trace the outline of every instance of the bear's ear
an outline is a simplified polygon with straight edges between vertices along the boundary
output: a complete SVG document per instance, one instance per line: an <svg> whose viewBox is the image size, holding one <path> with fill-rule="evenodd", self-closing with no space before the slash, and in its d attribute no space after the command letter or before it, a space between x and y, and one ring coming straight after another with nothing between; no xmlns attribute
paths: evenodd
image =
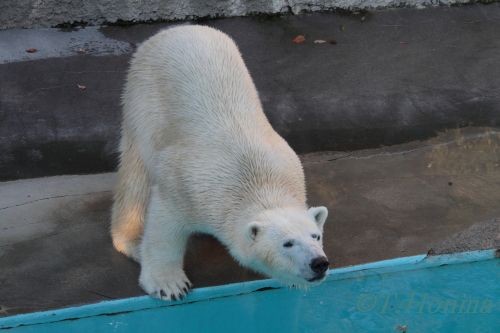
<svg viewBox="0 0 500 333"><path fill-rule="evenodd" d="M258 236L262 231L262 227L261 223L257 222L253 221L255 222L250 222L247 226L246 233L249 239L253 241L255 241Z"/></svg>
<svg viewBox="0 0 500 333"><path fill-rule="evenodd" d="M312 207L308 210L308 214L314 219L320 230L323 230L323 227L328 215L328 211L326 207L322 206L318 207Z"/></svg>

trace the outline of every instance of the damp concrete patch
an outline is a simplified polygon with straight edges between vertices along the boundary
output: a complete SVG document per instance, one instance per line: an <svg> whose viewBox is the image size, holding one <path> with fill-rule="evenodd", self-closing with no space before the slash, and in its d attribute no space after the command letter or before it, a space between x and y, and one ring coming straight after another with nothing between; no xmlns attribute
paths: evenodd
<svg viewBox="0 0 500 333"><path fill-rule="evenodd" d="M106 55L119 55L132 52L133 48L129 43L109 38L100 32L99 27L87 27L66 31L59 29L13 29L0 31L0 64L13 62L37 60L49 58L73 56L77 55L86 54L99 56Z"/></svg>

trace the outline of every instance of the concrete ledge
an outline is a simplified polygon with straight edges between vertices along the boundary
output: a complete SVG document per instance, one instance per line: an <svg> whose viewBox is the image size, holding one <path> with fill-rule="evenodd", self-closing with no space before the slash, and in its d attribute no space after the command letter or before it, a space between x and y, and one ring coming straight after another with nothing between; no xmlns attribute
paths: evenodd
<svg viewBox="0 0 500 333"><path fill-rule="evenodd" d="M500 57L500 4L418 9L400 9L377 11L355 16L319 13L294 16L233 18L202 21L229 34L238 44L259 91L266 113L275 129L300 153L327 150L352 150L385 146L431 137L446 129L470 126L500 126L500 68L497 64ZM0 31L0 152L0 180L64 174L105 172L114 170L120 118L120 96L130 56L137 44L170 24L142 24L126 27L89 27L72 31L49 29ZM298 34L306 34L306 43L297 45L290 41ZM314 44L315 39L334 39L336 43ZM24 51L33 47L39 50L33 54Z"/></svg>
<svg viewBox="0 0 500 333"><path fill-rule="evenodd" d="M122 21L131 22L139 22L161 20L179 20L206 17L224 17L243 16L251 14L275 14L287 12L297 14L304 11L322 11L336 9L372 9L392 7L420 7L459 4L475 2L471 0L272 0L240 0L236 1L224 0L193 1L175 0L152 0L148 1L130 0L115 1L111 0L69 1L49 0L5 0L0 3L0 29L10 28L49 27L61 24L83 23L92 25Z"/></svg>

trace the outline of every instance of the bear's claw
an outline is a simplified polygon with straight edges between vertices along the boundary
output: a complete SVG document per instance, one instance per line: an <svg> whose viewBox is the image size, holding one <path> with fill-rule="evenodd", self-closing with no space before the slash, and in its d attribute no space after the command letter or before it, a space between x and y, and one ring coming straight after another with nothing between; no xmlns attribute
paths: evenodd
<svg viewBox="0 0 500 333"><path fill-rule="evenodd" d="M142 288L151 296L164 300L173 300L175 301L183 299L190 289L191 285L182 268L167 267L159 270L151 269L142 269L139 281Z"/></svg>

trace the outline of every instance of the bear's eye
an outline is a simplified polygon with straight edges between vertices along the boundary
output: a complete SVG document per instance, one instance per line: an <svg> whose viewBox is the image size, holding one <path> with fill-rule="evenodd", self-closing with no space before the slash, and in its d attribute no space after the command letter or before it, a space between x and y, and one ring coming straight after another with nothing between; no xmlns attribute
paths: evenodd
<svg viewBox="0 0 500 333"><path fill-rule="evenodd" d="M321 237L321 236L317 234L313 234L311 235L313 239L315 239L319 241Z"/></svg>
<svg viewBox="0 0 500 333"><path fill-rule="evenodd" d="M289 248L293 246L293 242L292 241L288 241L284 243L283 246L287 248Z"/></svg>

